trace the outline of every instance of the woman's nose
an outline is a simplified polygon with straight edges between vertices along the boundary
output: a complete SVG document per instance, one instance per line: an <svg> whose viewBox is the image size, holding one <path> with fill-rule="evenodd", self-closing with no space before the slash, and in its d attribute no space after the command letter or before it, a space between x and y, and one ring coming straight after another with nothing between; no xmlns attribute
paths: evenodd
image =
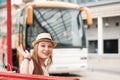
<svg viewBox="0 0 120 80"><path fill-rule="evenodd" d="M47 46L45 46L45 50L48 50L50 48Z"/></svg>

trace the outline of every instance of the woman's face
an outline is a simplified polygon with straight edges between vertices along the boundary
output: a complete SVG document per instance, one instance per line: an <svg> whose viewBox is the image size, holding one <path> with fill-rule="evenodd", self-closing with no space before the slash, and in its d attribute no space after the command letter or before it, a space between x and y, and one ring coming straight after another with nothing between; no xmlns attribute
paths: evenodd
<svg viewBox="0 0 120 80"><path fill-rule="evenodd" d="M38 54L41 59L46 59L50 57L52 55L53 47L52 43L48 41L43 41L39 43L38 48Z"/></svg>

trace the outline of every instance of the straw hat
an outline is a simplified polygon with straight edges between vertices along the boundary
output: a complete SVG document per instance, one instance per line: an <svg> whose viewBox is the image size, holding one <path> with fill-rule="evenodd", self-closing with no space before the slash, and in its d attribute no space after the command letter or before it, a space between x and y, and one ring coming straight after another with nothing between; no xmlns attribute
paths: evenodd
<svg viewBox="0 0 120 80"><path fill-rule="evenodd" d="M35 42L34 40L32 44L33 46L37 45L35 44L42 41L48 41L52 42L54 48L57 44L56 42L52 40L51 35L48 33L40 33L36 38Z"/></svg>

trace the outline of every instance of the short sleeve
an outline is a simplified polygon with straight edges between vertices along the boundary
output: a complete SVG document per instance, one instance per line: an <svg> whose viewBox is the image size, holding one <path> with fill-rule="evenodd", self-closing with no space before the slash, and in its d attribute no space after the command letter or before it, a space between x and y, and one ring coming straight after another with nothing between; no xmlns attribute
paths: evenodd
<svg viewBox="0 0 120 80"><path fill-rule="evenodd" d="M29 64L29 74L33 74L34 66L32 59ZM20 71L22 71L22 70L26 64L24 60L23 60L20 66Z"/></svg>

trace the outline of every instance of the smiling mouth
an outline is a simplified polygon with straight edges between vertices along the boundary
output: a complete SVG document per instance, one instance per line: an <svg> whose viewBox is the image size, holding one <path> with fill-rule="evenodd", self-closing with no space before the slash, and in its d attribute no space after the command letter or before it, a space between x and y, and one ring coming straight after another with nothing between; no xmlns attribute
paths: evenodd
<svg viewBox="0 0 120 80"><path fill-rule="evenodd" d="M45 55L49 55L49 53L45 52L42 53Z"/></svg>

